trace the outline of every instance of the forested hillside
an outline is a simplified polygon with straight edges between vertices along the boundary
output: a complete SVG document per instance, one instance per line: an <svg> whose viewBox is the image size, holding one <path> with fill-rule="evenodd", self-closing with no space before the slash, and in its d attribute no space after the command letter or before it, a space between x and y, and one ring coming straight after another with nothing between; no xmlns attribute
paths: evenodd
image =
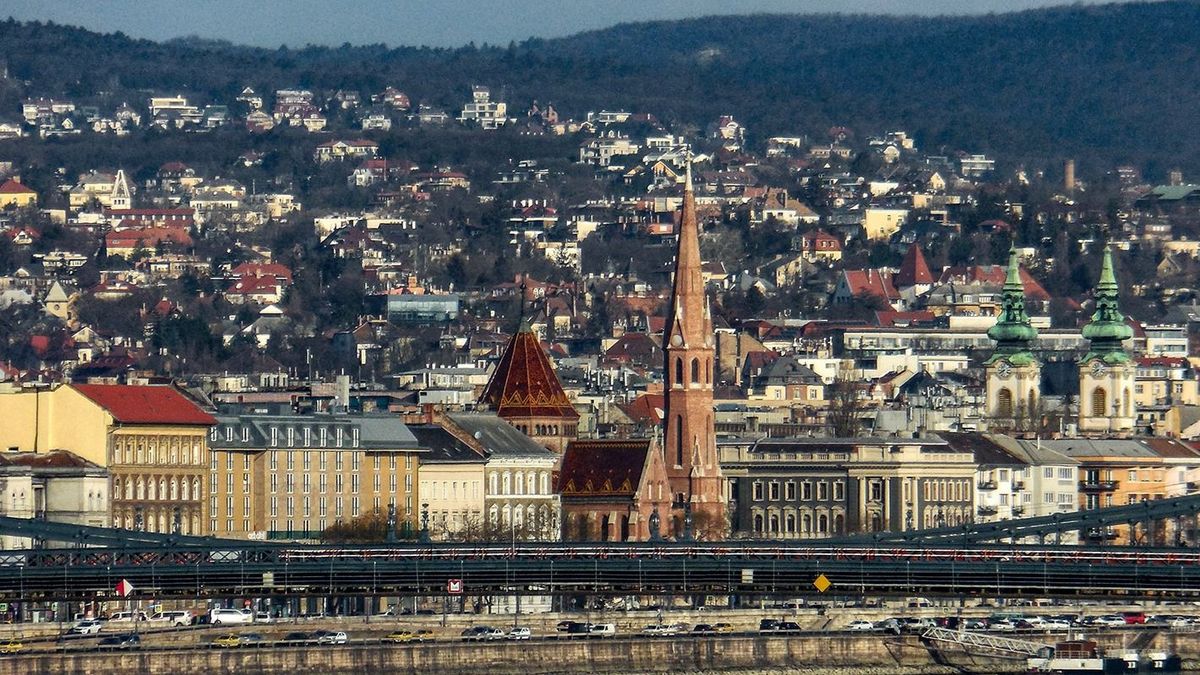
<svg viewBox="0 0 1200 675"><path fill-rule="evenodd" d="M29 95L67 95L84 99L143 99L149 91L180 92L227 103L247 84L265 92L282 86L377 91L390 84L405 90L414 101L457 110L472 83L487 84L519 110L533 100L554 102L564 115L579 117L589 110L623 108L654 113L667 121L702 126L721 114L734 114L749 126L752 144L774 134L821 134L833 123L867 131L904 127L928 150L944 145L992 153L1036 167L1073 155L1094 169L1130 161L1157 178L1168 165L1200 170L1200 64L1196 36L1200 34L1200 2L1173 2L1062 8L964 18L906 18L859 16L746 16L623 25L555 40L532 40L504 47L472 46L451 50L359 46L259 49L195 40L156 43L55 25L9 21L0 23L0 55L8 64L10 78L0 95L0 118L16 119L19 99Z"/></svg>

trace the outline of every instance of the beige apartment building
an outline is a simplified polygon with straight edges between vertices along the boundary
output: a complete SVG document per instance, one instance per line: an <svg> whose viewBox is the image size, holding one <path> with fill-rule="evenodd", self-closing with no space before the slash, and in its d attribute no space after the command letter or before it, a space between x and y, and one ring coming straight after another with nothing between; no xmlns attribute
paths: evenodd
<svg viewBox="0 0 1200 675"><path fill-rule="evenodd" d="M256 412L218 415L208 439L211 450L209 480L210 529L213 535L261 540L288 539L315 539L329 526L368 514L385 514L395 505L397 531L402 534L418 530L420 497L417 478L422 450L412 433L399 417L340 414L294 414L286 411Z"/></svg>
<svg viewBox="0 0 1200 675"><path fill-rule="evenodd" d="M172 386L161 386L73 384L0 393L0 450L38 455L64 450L108 470L108 488L103 499L113 526L156 532L180 532L186 534L207 534L207 514L204 490L208 457L207 432L215 420Z"/></svg>

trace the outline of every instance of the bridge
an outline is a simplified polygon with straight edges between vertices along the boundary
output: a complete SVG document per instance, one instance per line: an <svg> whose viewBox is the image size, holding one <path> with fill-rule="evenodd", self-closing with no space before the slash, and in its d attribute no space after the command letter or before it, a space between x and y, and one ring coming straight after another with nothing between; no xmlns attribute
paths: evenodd
<svg viewBox="0 0 1200 675"><path fill-rule="evenodd" d="M291 596L436 596L448 594L448 581L459 580L466 595L634 595L811 596L820 592L819 579L831 582L825 593L838 596L1097 597L1136 599L1200 599L1200 550L1185 548L1067 546L1011 542L1127 523L1148 523L1193 516L1200 511L1200 495L1054 516L901 533L887 532L825 540L613 543L604 542L410 543L360 545L306 545L181 536L0 518L0 532L35 537L49 547L0 552L0 599L30 601L117 599L114 588L125 578L146 598L215 598Z"/></svg>

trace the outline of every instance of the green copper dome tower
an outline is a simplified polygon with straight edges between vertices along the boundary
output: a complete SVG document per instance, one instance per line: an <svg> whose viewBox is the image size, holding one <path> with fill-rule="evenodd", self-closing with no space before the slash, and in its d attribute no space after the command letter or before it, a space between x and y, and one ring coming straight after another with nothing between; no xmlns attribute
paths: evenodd
<svg viewBox="0 0 1200 675"><path fill-rule="evenodd" d="M1032 350L1032 344L1037 334L1025 309L1025 293L1017 252L1014 247L1010 254L1006 280L1003 286L1001 311L996 322L986 334L997 343L993 355L984 362L986 411L989 429L1010 432L1028 431L1037 427L1039 417L1038 408L1041 391L1041 377L1040 364Z"/></svg>
<svg viewBox="0 0 1200 675"><path fill-rule="evenodd" d="M1037 331L1032 326L1025 309L1025 296L1024 287L1020 277L1019 259L1015 248L1010 251L1007 276L1003 289L1002 311L996 323L987 331L988 337L997 343L993 354L988 363L1003 359L1014 365L1021 365L1032 362L1031 342L1037 337Z"/></svg>
<svg viewBox="0 0 1200 675"><path fill-rule="evenodd" d="M1100 278L1095 288L1094 295L1096 309L1091 318L1091 322L1082 329L1082 336L1089 341L1089 352L1083 359L1084 363L1100 357L1107 364L1127 362L1130 358L1123 346L1123 341L1133 337L1133 331L1127 324L1118 304L1119 288L1115 277L1111 249L1106 245L1104 252Z"/></svg>
<svg viewBox="0 0 1200 675"><path fill-rule="evenodd" d="M1133 331L1120 310L1118 302L1119 288L1115 276L1111 249L1107 245L1104 250L1101 274L1094 291L1095 310L1090 321L1082 330L1082 336L1089 341L1088 351L1079 362L1080 392L1078 404L1078 430L1081 434L1104 436L1125 436L1133 433L1137 411L1133 393L1136 376L1136 366L1124 347L1122 342L1133 337Z"/></svg>

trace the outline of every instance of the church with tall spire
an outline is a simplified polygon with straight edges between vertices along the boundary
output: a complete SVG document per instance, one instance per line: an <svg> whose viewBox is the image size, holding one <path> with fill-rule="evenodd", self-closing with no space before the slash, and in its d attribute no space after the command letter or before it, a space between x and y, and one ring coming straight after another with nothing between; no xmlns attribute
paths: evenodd
<svg viewBox="0 0 1200 675"><path fill-rule="evenodd" d="M1038 415L1038 400L1041 389L1041 364L1032 351L1032 344L1037 334L1025 309L1025 291L1020 272L1019 257L1015 248L1010 253L1006 280L1002 289L1002 309L997 321L988 331L988 335L996 344L992 356L984 363L986 410L993 427L1017 430L1022 426L1033 426Z"/></svg>
<svg viewBox="0 0 1200 675"><path fill-rule="evenodd" d="M701 536L724 536L726 526L724 482L716 450L713 401L715 342L710 305L706 296L699 245L699 230L690 164L686 176L682 208L678 231L673 283L663 334L664 380L663 450L672 502L668 532L676 537L694 531Z"/></svg>
<svg viewBox="0 0 1200 675"><path fill-rule="evenodd" d="M1121 435L1132 434L1136 416L1136 406L1133 397L1137 366L1122 344L1133 337L1133 331L1119 307L1119 287L1116 280L1111 250L1107 245L1104 250L1100 277L1093 294L1095 309L1090 322L1083 328L1082 335L1088 342L1088 351L1078 363L1079 373L1078 432L1087 435Z"/></svg>

